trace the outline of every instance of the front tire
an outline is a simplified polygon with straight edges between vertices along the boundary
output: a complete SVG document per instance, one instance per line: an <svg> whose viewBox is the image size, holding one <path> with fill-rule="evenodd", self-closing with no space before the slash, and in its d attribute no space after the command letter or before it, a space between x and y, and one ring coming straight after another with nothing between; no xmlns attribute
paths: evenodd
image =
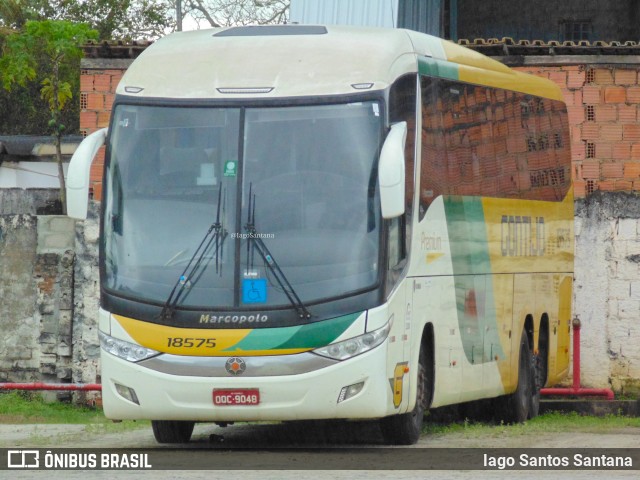
<svg viewBox="0 0 640 480"><path fill-rule="evenodd" d="M188 443L192 435L195 424L193 421L152 421L151 423L155 439L159 443Z"/></svg>
<svg viewBox="0 0 640 480"><path fill-rule="evenodd" d="M394 445L411 445L416 443L420 437L422 431L423 419L430 397L430 392L431 384L429 378L429 372L433 370L429 368L426 354L423 347L421 348L418 367L417 384L417 395L415 407L412 412L387 417L380 419L380 426L385 444Z"/></svg>

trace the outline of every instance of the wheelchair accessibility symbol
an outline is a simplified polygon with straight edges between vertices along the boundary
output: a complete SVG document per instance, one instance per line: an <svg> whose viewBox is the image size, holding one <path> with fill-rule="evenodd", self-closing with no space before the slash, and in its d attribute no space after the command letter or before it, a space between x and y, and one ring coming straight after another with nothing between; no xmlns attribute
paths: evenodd
<svg viewBox="0 0 640 480"><path fill-rule="evenodd" d="M267 286L266 279L243 279L242 290L243 290L242 303L266 303L267 299Z"/></svg>

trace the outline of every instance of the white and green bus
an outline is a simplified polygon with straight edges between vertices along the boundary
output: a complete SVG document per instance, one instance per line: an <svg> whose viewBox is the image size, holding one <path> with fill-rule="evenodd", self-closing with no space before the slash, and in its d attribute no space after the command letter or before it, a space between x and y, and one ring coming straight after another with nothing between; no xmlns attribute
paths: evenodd
<svg viewBox="0 0 640 480"><path fill-rule="evenodd" d="M378 419L386 442L411 445L419 438L424 413L431 408L494 397L507 421L522 421L538 413L540 387L557 382L567 373L573 263L573 207L568 126L560 89L548 80L519 73L481 55L438 38L408 30L286 25L216 29L172 34L153 44L131 64L117 89L110 126L87 137L72 159L68 176L68 212L77 219L86 217L89 166L96 151L106 143L101 220L99 329L104 412L111 419L150 419L158 442L189 442L195 422L277 421L323 419Z"/></svg>

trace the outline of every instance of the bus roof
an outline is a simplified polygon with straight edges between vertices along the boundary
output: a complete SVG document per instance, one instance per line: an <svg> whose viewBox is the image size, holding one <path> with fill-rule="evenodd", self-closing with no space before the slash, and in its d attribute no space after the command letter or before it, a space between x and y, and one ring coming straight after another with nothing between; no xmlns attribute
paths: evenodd
<svg viewBox="0 0 640 480"><path fill-rule="evenodd" d="M117 89L117 94L145 98L197 99L254 99L351 94L364 91L385 89L402 74L418 71L420 59L432 59L447 64L438 75L463 81L504 88L556 99L562 99L559 88L549 81L516 72L481 54L429 35L402 29L292 25L276 25L210 29L174 33L157 41L145 50L129 67ZM421 67L420 71L431 74L435 72Z"/></svg>

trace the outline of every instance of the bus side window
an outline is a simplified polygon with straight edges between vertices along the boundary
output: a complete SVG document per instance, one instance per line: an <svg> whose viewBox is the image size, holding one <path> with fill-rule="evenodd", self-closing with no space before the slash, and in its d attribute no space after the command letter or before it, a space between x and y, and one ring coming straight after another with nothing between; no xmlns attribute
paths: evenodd
<svg viewBox="0 0 640 480"><path fill-rule="evenodd" d="M424 76L421 80L422 104L422 143L420 197L420 221L432 201L441 195L481 196L485 197L561 201L566 195L571 183L569 139L567 129L562 127L565 110L564 103L526 94Z"/></svg>
<svg viewBox="0 0 640 480"><path fill-rule="evenodd" d="M406 246L407 242L406 235L406 214L390 220L388 223L388 252L387 281L386 286L387 293L391 291L398 281L403 269L406 264L407 254Z"/></svg>

